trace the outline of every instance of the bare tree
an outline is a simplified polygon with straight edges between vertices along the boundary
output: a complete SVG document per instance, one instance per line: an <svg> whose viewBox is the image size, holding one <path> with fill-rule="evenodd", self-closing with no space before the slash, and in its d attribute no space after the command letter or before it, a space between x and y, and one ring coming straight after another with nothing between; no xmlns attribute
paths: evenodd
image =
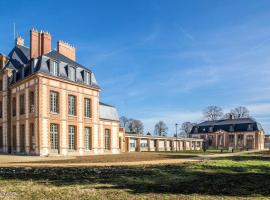
<svg viewBox="0 0 270 200"><path fill-rule="evenodd" d="M143 134L144 128L143 123L139 120L133 120L131 123L132 128L133 132L135 132L137 134Z"/></svg>
<svg viewBox="0 0 270 200"><path fill-rule="evenodd" d="M190 132L191 132L192 128L195 124L190 122L184 122L183 124L182 122L181 128L182 130L181 135L187 137Z"/></svg>
<svg viewBox="0 0 270 200"><path fill-rule="evenodd" d="M134 119L130 118L129 118L127 123L126 126L126 130L129 132L135 132L134 128L134 124L133 123Z"/></svg>
<svg viewBox="0 0 270 200"><path fill-rule="evenodd" d="M154 131L155 135L163 136L167 135L167 132L168 128L166 124L164 123L166 122L160 121L155 125L155 129Z"/></svg>
<svg viewBox="0 0 270 200"><path fill-rule="evenodd" d="M231 112L227 113L225 113L222 118L223 119L231 119L235 118L235 114Z"/></svg>
<svg viewBox="0 0 270 200"><path fill-rule="evenodd" d="M246 107L242 106L238 106L240 107L237 107L231 110L232 111L230 112L234 114L234 118L238 119L239 118L245 118L251 116L249 115L249 111Z"/></svg>
<svg viewBox="0 0 270 200"><path fill-rule="evenodd" d="M129 122L129 119L127 117L123 116L121 117L120 118L120 126L126 129Z"/></svg>
<svg viewBox="0 0 270 200"><path fill-rule="evenodd" d="M223 113L222 108L221 108L217 106L208 106L207 108L203 110L203 114L204 116L207 120L212 121L220 119L223 115Z"/></svg>

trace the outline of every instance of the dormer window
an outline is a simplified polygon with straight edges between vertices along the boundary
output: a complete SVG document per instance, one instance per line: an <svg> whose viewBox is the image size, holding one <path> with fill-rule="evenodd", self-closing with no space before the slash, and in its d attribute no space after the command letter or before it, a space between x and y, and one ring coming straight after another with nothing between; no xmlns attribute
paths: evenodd
<svg viewBox="0 0 270 200"><path fill-rule="evenodd" d="M55 61L52 61L51 71L52 75L57 76L58 76L59 72L59 63Z"/></svg>
<svg viewBox="0 0 270 200"><path fill-rule="evenodd" d="M253 130L253 126L254 125L250 124L248 126L248 131L252 131Z"/></svg>
<svg viewBox="0 0 270 200"><path fill-rule="evenodd" d="M198 133L198 127L195 127L195 128L194 132L197 133Z"/></svg>
<svg viewBox="0 0 270 200"><path fill-rule="evenodd" d="M209 127L209 132L213 132L213 127Z"/></svg>
<svg viewBox="0 0 270 200"><path fill-rule="evenodd" d="M234 131L234 127L231 125L229 129L230 132L233 132Z"/></svg>
<svg viewBox="0 0 270 200"><path fill-rule="evenodd" d="M77 80L76 79L76 69L73 67L69 67L69 79L73 81Z"/></svg>
<svg viewBox="0 0 270 200"><path fill-rule="evenodd" d="M89 72L85 72L85 78L84 76L85 80L85 84L90 85L91 83L91 76Z"/></svg>

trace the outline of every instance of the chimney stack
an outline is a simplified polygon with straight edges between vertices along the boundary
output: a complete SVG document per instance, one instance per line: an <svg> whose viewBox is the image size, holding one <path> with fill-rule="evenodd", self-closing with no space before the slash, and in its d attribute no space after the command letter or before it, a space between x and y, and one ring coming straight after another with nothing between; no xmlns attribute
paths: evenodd
<svg viewBox="0 0 270 200"><path fill-rule="evenodd" d="M71 45L63 41L59 40L57 43L57 51L61 54L65 56L74 61L76 61L76 51L75 47L74 47Z"/></svg>
<svg viewBox="0 0 270 200"><path fill-rule="evenodd" d="M51 37L50 33L41 31L41 32L36 31L38 30L32 29L30 32L30 52L31 58L35 58L47 53L49 53L51 50Z"/></svg>
<svg viewBox="0 0 270 200"><path fill-rule="evenodd" d="M7 63L8 61L8 57L4 56L6 55L0 54L0 70L2 70Z"/></svg>
<svg viewBox="0 0 270 200"><path fill-rule="evenodd" d="M24 39L20 36L19 35L16 39L16 45L24 46Z"/></svg>

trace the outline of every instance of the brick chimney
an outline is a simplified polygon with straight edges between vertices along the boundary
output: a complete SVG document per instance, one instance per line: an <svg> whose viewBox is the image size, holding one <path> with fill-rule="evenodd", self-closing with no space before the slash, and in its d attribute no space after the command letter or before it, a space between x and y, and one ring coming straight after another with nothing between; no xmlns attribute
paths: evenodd
<svg viewBox="0 0 270 200"><path fill-rule="evenodd" d="M24 46L24 39L20 36L19 35L16 39L16 45Z"/></svg>
<svg viewBox="0 0 270 200"><path fill-rule="evenodd" d="M41 32L36 31L38 30L32 29L30 32L30 52L31 58L35 58L47 53L49 53L51 50L51 37L50 33L41 31Z"/></svg>
<svg viewBox="0 0 270 200"><path fill-rule="evenodd" d="M57 42L57 51L61 54L65 56L74 61L76 61L76 51L75 47L74 47L69 44L65 42L60 40L60 41Z"/></svg>
<svg viewBox="0 0 270 200"><path fill-rule="evenodd" d="M4 56L6 55L0 54L0 70L4 68L4 67L7 63L8 61L8 57Z"/></svg>

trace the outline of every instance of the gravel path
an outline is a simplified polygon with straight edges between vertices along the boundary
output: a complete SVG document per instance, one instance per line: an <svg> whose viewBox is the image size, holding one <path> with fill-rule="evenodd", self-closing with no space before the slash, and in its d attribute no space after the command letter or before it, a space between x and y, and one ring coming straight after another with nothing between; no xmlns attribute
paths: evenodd
<svg viewBox="0 0 270 200"><path fill-rule="evenodd" d="M225 157L236 156L245 153L249 153L260 152L257 150L252 151L245 151L233 153L215 154L210 155L196 154L181 154L179 153L175 154L169 153L155 154L162 155L177 155L181 156L186 155L184 156L190 155L190 158L182 158L176 159L178 158L168 159L164 158L160 159L157 156L156 160L149 159L143 160L127 161L126 157L130 156L137 157L144 156L148 153L141 153L121 154L117 156L123 156L122 161L109 161L113 159L110 159L107 163L105 159L116 155L106 155L103 162L74 162L70 163L69 160L79 158L74 156L70 156L64 157L65 156L53 157L26 156L12 155L0 155L0 167L72 167L79 166L77 167L90 166L124 166L129 165L127 166L142 165L159 165L174 164L190 162L199 162L205 160L221 157ZM62 161L59 163L53 163L53 161ZM151 156L156 153L147 154ZM47 160L51 163L46 163Z"/></svg>

